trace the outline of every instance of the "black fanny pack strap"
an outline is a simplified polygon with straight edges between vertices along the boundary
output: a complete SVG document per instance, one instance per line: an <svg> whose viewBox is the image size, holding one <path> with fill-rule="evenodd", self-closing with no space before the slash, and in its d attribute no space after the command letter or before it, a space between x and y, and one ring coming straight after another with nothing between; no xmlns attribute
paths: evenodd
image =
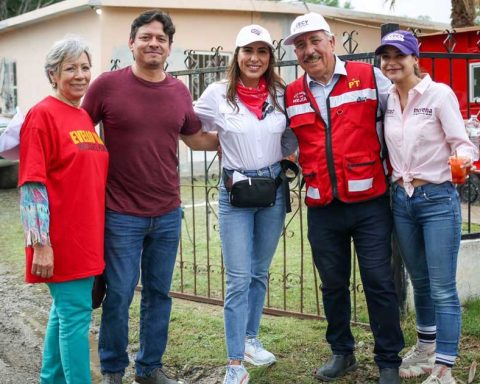
<svg viewBox="0 0 480 384"><path fill-rule="evenodd" d="M222 177L224 185L227 191L230 192L232 184L232 177L228 175L227 170L226 172L225 168L222 168Z"/></svg>
<svg viewBox="0 0 480 384"><path fill-rule="evenodd" d="M289 183L295 179L299 173L299 169L297 165L293 162L289 160L285 159L280 162L282 170L276 180L277 184L283 184L285 200L286 208L286 212L289 213L292 211L291 207L290 196L290 192ZM289 175L290 172L293 172L294 176Z"/></svg>

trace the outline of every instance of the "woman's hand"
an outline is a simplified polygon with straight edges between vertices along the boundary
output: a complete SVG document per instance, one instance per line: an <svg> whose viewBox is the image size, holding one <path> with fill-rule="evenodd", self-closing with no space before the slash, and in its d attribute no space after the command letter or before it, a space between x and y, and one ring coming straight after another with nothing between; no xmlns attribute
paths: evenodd
<svg viewBox="0 0 480 384"><path fill-rule="evenodd" d="M476 173L478 172L477 168L473 165L473 162L471 158L467 156L450 156L448 162L451 167L452 165L452 160L455 160L456 163L460 165L460 168L465 168L468 176L469 173Z"/></svg>
<svg viewBox="0 0 480 384"><path fill-rule="evenodd" d="M53 263L54 259L53 250L51 246L47 245L36 244L32 247L34 248L31 272L32 274L43 278L50 278L53 274Z"/></svg>

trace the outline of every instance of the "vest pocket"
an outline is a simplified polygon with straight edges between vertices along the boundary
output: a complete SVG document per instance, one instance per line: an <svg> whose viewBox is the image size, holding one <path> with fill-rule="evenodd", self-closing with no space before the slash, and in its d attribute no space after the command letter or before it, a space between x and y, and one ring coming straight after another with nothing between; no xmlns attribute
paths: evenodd
<svg viewBox="0 0 480 384"><path fill-rule="evenodd" d="M303 126L307 125L308 126L314 124L316 116L314 112L312 113L304 113L295 115L290 118L290 128L294 129Z"/></svg>
<svg viewBox="0 0 480 384"><path fill-rule="evenodd" d="M344 170L347 194L354 196L360 196L364 193L370 191L373 187L376 159L373 153L355 153L357 154L346 155L344 161Z"/></svg>
<svg viewBox="0 0 480 384"><path fill-rule="evenodd" d="M305 197L305 201L308 206L318 206L323 204L324 200L321 194L316 172L304 172L303 175L305 183L305 190L306 192Z"/></svg>

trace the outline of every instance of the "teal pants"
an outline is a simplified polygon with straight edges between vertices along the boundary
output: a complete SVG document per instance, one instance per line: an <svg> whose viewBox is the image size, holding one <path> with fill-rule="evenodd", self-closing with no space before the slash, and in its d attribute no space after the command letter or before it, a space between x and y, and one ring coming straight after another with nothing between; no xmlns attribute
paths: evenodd
<svg viewBox="0 0 480 384"><path fill-rule="evenodd" d="M43 358L40 379L41 384L91 384L89 345L89 330L92 308L92 289L94 277L59 283L47 283L53 300L45 336Z"/></svg>

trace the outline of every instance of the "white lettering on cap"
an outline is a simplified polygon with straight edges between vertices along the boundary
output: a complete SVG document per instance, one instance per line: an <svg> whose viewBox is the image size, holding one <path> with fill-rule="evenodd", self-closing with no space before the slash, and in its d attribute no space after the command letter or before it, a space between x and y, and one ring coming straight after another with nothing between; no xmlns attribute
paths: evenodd
<svg viewBox="0 0 480 384"><path fill-rule="evenodd" d="M401 34L391 33L393 34L390 34L384 38L384 41L404 41L404 36Z"/></svg>
<svg viewBox="0 0 480 384"><path fill-rule="evenodd" d="M308 20L303 20L299 22L298 22L295 27L295 31L297 31L299 29L308 25Z"/></svg>

